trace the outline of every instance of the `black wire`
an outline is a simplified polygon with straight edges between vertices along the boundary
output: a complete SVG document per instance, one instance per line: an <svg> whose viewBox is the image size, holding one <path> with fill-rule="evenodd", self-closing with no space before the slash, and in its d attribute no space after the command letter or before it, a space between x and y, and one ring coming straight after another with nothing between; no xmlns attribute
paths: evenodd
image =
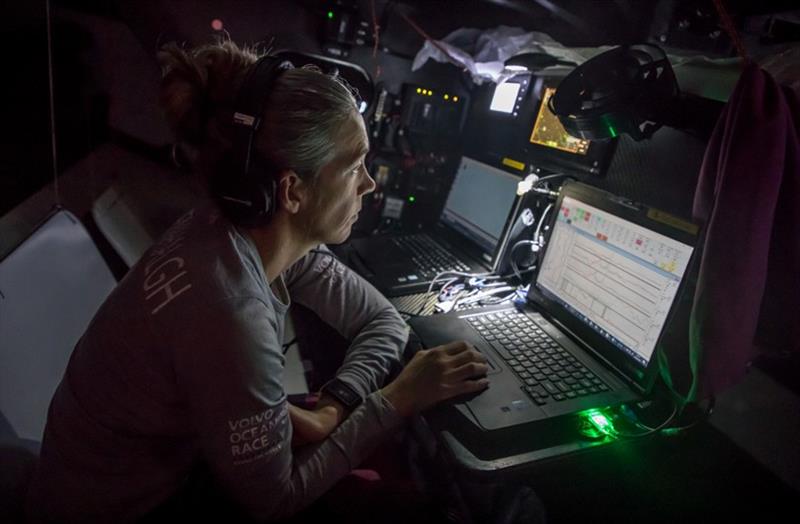
<svg viewBox="0 0 800 524"><path fill-rule="evenodd" d="M288 342L282 345L282 354L286 354L291 346L297 343L298 341L297 337L294 338Z"/></svg>
<svg viewBox="0 0 800 524"><path fill-rule="evenodd" d="M638 425L647 429L646 431L639 433L630 433L619 431L615 431L612 436L627 438L639 438L660 432L665 429L669 429L667 426L676 418L678 411L678 407L677 403L673 402L673 409L670 415L660 424L654 427L645 426L644 424L638 423Z"/></svg>

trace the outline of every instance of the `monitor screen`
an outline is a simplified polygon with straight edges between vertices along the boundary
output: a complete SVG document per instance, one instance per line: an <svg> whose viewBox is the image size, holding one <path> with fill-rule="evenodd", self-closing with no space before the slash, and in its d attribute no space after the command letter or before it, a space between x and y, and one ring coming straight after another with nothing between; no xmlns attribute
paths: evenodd
<svg viewBox="0 0 800 524"><path fill-rule="evenodd" d="M568 134L563 126L558 119L550 110L548 104L550 99L555 92L555 88L550 87L546 87L543 92L539 108L529 140L532 143L578 155L586 155L590 145L590 141L574 137Z"/></svg>
<svg viewBox="0 0 800 524"><path fill-rule="evenodd" d="M546 297L562 306L587 327L601 336L642 368L648 365L675 299L693 250L691 246L565 195L557 215L535 285Z"/></svg>
<svg viewBox="0 0 800 524"><path fill-rule="evenodd" d="M569 135L557 117L550 111L548 103L557 91L556 79L537 79L533 88L538 104L535 114L530 113L530 123L524 135L524 149L531 165L555 172L560 172L568 175L579 174L603 175L612 157L616 144L616 139L588 141Z"/></svg>
<svg viewBox="0 0 800 524"><path fill-rule="evenodd" d="M519 83L511 82L505 82L497 85L494 92L490 106L490 110L505 113L511 113L514 109L521 86Z"/></svg>
<svg viewBox="0 0 800 524"><path fill-rule="evenodd" d="M511 174L467 157L463 157L451 187L441 218L443 222L474 242L487 252L492 253L497 246L505 225L516 200L516 189L519 178Z"/></svg>

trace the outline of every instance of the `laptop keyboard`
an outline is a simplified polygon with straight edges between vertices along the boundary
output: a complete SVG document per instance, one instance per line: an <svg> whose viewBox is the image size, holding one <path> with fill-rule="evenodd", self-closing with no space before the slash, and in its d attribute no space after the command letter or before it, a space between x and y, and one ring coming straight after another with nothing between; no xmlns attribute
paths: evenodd
<svg viewBox="0 0 800 524"><path fill-rule="evenodd" d="M397 237L392 239L395 244L411 253L415 271L425 280L430 280L442 271L455 271L466 272L470 271L470 267L462 261L444 249L427 234L414 234Z"/></svg>
<svg viewBox="0 0 800 524"><path fill-rule="evenodd" d="M609 390L608 386L596 375L562 347L526 315L513 310L465 318L469 323L495 348L524 384L523 389L538 405L569 400Z"/></svg>

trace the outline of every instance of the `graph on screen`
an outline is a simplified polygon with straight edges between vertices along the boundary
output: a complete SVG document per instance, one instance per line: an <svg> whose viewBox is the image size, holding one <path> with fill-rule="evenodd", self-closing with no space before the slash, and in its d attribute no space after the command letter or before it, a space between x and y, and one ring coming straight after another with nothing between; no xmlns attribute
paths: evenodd
<svg viewBox="0 0 800 524"><path fill-rule="evenodd" d="M568 197L563 201L536 283L592 328L624 350L641 363L645 364L649 361L673 303L692 251L691 247Z"/></svg>

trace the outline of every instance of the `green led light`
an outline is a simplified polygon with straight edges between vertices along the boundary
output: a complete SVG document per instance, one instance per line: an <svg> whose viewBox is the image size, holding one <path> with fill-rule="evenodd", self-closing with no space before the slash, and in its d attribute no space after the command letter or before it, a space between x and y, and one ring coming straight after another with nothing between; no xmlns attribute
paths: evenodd
<svg viewBox="0 0 800 524"><path fill-rule="evenodd" d="M590 417L593 422L602 430L606 430L612 427L610 422L603 414L597 413Z"/></svg>
<svg viewBox="0 0 800 524"><path fill-rule="evenodd" d="M608 126L608 129L610 134L612 138L617 137L618 134L613 126Z"/></svg>
<svg viewBox="0 0 800 524"><path fill-rule="evenodd" d="M415 196L409 196L408 199L408 201L414 203L416 199Z"/></svg>
<svg viewBox="0 0 800 524"><path fill-rule="evenodd" d="M581 413L581 416L598 431L607 436L614 437L618 434L611 419L604 414L601 410L596 409L592 409Z"/></svg>
<svg viewBox="0 0 800 524"><path fill-rule="evenodd" d="M333 11L329 11L327 12L327 16L329 19L333 19L334 17L334 13Z"/></svg>

